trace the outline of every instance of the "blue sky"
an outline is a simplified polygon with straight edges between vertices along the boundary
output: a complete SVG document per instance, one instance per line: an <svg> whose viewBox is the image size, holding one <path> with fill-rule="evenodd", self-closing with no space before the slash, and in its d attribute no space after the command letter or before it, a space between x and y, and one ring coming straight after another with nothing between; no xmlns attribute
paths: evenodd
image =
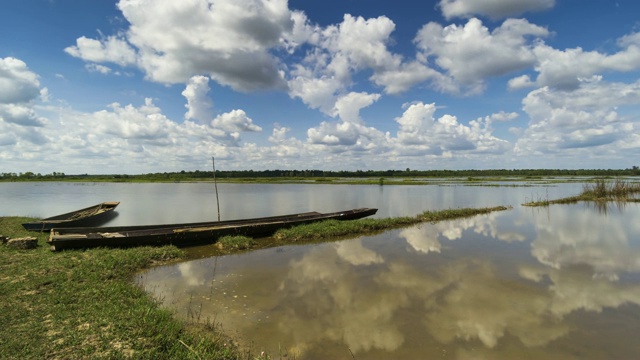
<svg viewBox="0 0 640 360"><path fill-rule="evenodd" d="M300 0L123 0L117 1L25 0L4 2L0 7L0 172L137 173L208 169L213 155L218 169L308 169L341 170L406 169L627 168L640 164L640 11L640 3L634 0L439 0L435 1L327 0L323 2Z"/></svg>

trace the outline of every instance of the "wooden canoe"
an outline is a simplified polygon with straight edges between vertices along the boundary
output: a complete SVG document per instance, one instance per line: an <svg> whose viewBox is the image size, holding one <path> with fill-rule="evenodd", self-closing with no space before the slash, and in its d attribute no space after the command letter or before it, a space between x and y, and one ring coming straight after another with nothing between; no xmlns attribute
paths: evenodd
<svg viewBox="0 0 640 360"><path fill-rule="evenodd" d="M55 227L71 227L93 225L98 223L113 214L113 210L119 205L119 202L104 202L90 207L51 217L32 222L22 224L25 229L31 231L40 231L38 232L49 231Z"/></svg>
<svg viewBox="0 0 640 360"><path fill-rule="evenodd" d="M131 226L108 227L66 228L52 228L48 241L53 251L72 248L105 247L120 247L150 245L163 245L172 244L178 246L212 243L216 242L219 237L230 235L241 235L255 237L270 236L278 230L298 225L332 219L339 220L352 220L374 215L378 209L362 208L330 213L322 213L314 212L259 218L195 223Z"/></svg>

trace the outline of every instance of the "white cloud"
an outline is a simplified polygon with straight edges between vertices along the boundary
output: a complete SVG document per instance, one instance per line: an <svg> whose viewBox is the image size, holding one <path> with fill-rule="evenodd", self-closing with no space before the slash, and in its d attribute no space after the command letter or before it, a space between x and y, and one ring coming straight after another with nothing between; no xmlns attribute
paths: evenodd
<svg viewBox="0 0 640 360"><path fill-rule="evenodd" d="M433 22L426 24L418 33L414 41L420 50L425 62L431 57L435 58L435 63L456 81L467 87L471 93L478 93L484 90L484 82L486 78L504 75L516 71L523 70L536 64L536 58L530 38L548 37L549 33L547 29L534 25L523 19L508 19L499 27L490 32L479 19L472 18L464 26L450 25L445 27Z"/></svg>
<svg viewBox="0 0 640 360"><path fill-rule="evenodd" d="M0 119L6 122L24 126L42 127L47 123L46 119L38 116L32 107L28 104L0 104Z"/></svg>
<svg viewBox="0 0 640 360"><path fill-rule="evenodd" d="M9 57L4 58L0 58L0 104L25 103L32 101L40 94L40 85L37 75L28 69L27 64L17 58Z"/></svg>
<svg viewBox="0 0 640 360"><path fill-rule="evenodd" d="M340 98L336 102L334 112L334 116L337 116L344 121L357 124L362 124L363 122L359 114L360 110L371 105L380 98L379 94L358 93L352 92Z"/></svg>
<svg viewBox="0 0 640 360"><path fill-rule="evenodd" d="M450 79L425 65L417 61L404 63L396 67L392 67L388 69L383 69L374 73L371 77L371 81L384 88L385 93L394 95L408 91L412 87L419 84L431 81L436 89L445 92L455 92L455 86L451 83Z"/></svg>
<svg viewBox="0 0 640 360"><path fill-rule="evenodd" d="M346 14L341 23L322 28L308 24L306 18L301 17L297 19L294 31L298 43L305 42L313 46L301 63L292 66L290 85L290 96L299 98L312 108L318 108L325 113L331 115L336 101L351 86L352 74L366 70L373 70L372 81L385 87L385 91L396 93L406 90L410 86L433 75L422 65L417 63L410 66L402 66L402 56L392 54L387 48L387 43L391 41L390 34L395 30L395 24L385 16L367 19ZM417 80L410 76L416 74Z"/></svg>
<svg viewBox="0 0 640 360"><path fill-rule="evenodd" d="M40 84L37 75L28 69L27 64L18 59L11 57L0 58L0 122L4 122L22 126L37 127L41 127L48 123L46 119L37 115L34 109L35 103L39 100L44 101L48 101L48 90L45 88L40 89Z"/></svg>
<svg viewBox="0 0 640 360"><path fill-rule="evenodd" d="M398 151L410 153L415 155L422 154L440 155L446 152L500 153L506 152L510 147L509 143L493 136L490 122L486 122L481 119L470 122L469 126L458 123L456 116L445 115L436 120L434 116L436 109L435 104L424 104L420 102L409 106L402 116L395 119L400 126L397 135Z"/></svg>
<svg viewBox="0 0 640 360"><path fill-rule="evenodd" d="M609 55L594 51L585 51L579 47L565 50L558 50L543 44L537 45L534 49L536 60L535 70L539 73L534 84L539 87L548 86L561 89L570 90L577 88L581 84L581 80L589 78L604 72L628 72L640 70L640 46L635 42L631 40L635 35L631 37L623 37L619 42L624 48L619 52ZM521 77L513 80L509 85L515 88L531 85L530 78Z"/></svg>
<svg viewBox="0 0 640 360"><path fill-rule="evenodd" d="M82 36L76 40L76 45L65 48L64 51L70 55L87 61L97 63L108 62L117 64L121 66L127 66L136 64L136 54L134 49L128 44L126 40L120 37L111 36L98 40L92 39Z"/></svg>
<svg viewBox="0 0 640 360"><path fill-rule="evenodd" d="M285 84L278 68L278 61L268 51L277 46L283 33L290 30L293 24L286 0L262 1L258 0L174 1L155 1L121 0L118 7L130 24L127 34L127 40L138 48L139 65L151 80L166 83L183 83L194 75L205 74L215 81L241 91L269 88L283 88Z"/></svg>
<svg viewBox="0 0 640 360"><path fill-rule="evenodd" d="M88 71L93 72L97 72L105 75L111 73L112 69L106 66L93 63L89 63L91 64L86 64L85 67Z"/></svg>
<svg viewBox="0 0 640 360"><path fill-rule="evenodd" d="M213 104L208 95L210 89L208 84L209 78L205 76L193 76L188 82L185 89L181 94L186 98L187 102L185 106L188 110L185 114L185 119L194 119L203 122L209 121L212 117L212 108Z"/></svg>
<svg viewBox="0 0 640 360"><path fill-rule="evenodd" d="M254 124L252 119L248 117L246 113L242 110L234 110L220 115L213 119L211 123L212 127L217 129L221 129L225 131L234 133L239 132L258 132L263 131L261 127Z"/></svg>
<svg viewBox="0 0 640 360"><path fill-rule="evenodd" d="M546 87L532 91L523 100L523 109L528 115L530 119L528 126L516 144L515 151L516 155L555 153L563 152L568 155L578 156L580 149L593 148L591 156L609 154L615 156L615 151L623 148L640 150L640 143L635 135L639 132L638 123L640 119L636 116L627 117L620 114L617 109L621 107L631 106L632 110L640 101L640 83L627 84L592 81L583 84L576 90L568 92L553 89Z"/></svg>
<svg viewBox="0 0 640 360"><path fill-rule="evenodd" d="M289 81L289 86L290 90L289 95L293 98L298 97L308 106L313 109L318 109L326 114L331 114L336 100L336 95L343 87L340 81L333 77L324 76L317 78L303 71L299 75L295 75L295 77Z"/></svg>
<svg viewBox="0 0 640 360"><path fill-rule="evenodd" d="M323 33L325 37L322 42L321 46L331 52L338 61L334 61L327 66L330 68L334 67L338 68L345 65L357 70L364 69L385 69L398 65L401 60L401 56L390 53L387 49L386 44L390 39L390 35L395 29L395 24L389 18L382 16L377 18L365 19L361 17L354 17L347 14L339 26L329 26ZM335 69L335 73L339 74L348 70ZM346 58L346 64L339 61L341 57Z"/></svg>
<svg viewBox="0 0 640 360"><path fill-rule="evenodd" d="M476 15L480 15L495 19L521 15L526 12L547 10L555 6L555 0L440 0L438 6L442 11L444 17L448 20L452 18L459 17L468 18Z"/></svg>
<svg viewBox="0 0 640 360"><path fill-rule="evenodd" d="M359 114L362 109L369 106L379 99L380 94L354 93L350 93L337 100L333 112L333 116L340 116L341 122L323 122L317 127L308 129L307 133L309 142L313 144L320 144L334 146L338 145L345 146L353 146L360 149L371 149L377 146L373 139L384 138L384 134L374 128L365 126Z"/></svg>

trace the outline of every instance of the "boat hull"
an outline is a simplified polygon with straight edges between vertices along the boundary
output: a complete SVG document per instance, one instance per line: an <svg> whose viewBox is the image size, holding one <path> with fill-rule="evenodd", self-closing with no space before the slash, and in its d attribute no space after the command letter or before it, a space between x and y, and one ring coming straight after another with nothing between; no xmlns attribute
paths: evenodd
<svg viewBox="0 0 640 360"><path fill-rule="evenodd" d="M48 241L53 251L74 248L103 247L119 247L153 245L167 245L186 246L199 244L214 243L219 237L240 235L252 237L262 237L271 235L280 229L326 220L353 220L370 216L376 213L378 209L364 208L331 213L320 213L314 212L253 219L248 219L214 222L115 227L73 228L55 228L51 230Z"/></svg>
<svg viewBox="0 0 640 360"><path fill-rule="evenodd" d="M92 225L97 224L113 217L115 208L119 205L119 202L104 202L90 207L51 217L32 222L24 223L22 225L26 230L42 232L49 231L55 227L75 227Z"/></svg>

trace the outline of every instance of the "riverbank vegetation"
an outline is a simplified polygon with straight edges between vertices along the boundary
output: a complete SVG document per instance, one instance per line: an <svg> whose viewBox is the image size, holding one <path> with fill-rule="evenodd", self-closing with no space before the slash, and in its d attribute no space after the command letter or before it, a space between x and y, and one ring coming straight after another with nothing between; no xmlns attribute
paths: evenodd
<svg viewBox="0 0 640 360"><path fill-rule="evenodd" d="M476 181L533 181L551 177L588 177L592 176L603 177L640 176L640 169L637 165L626 169L581 169L577 170L559 169L504 169L482 170L413 170L408 168L404 170L331 171L319 170L242 170L224 171L216 170L216 180L222 182L288 182L353 183L392 184L396 181L401 181L405 184L426 179L460 179L471 182ZM151 173L143 174L110 174L97 175L83 174L69 175L62 172L55 172L48 174L43 174L31 172L17 173L8 172L0 173L0 181L78 181L139 182L164 182L213 181L213 171L181 171L176 172Z"/></svg>
<svg viewBox="0 0 640 360"><path fill-rule="evenodd" d="M590 201L603 202L612 201L621 202L628 201L639 202L640 198L634 196L640 193L640 183L627 181L622 179L618 179L610 180L601 178L591 182L585 183L581 193L577 195L569 197L552 200L546 199L540 199L536 201L527 202L522 205L527 206L547 206L553 204L564 204L575 203L581 201Z"/></svg>
<svg viewBox="0 0 640 360"><path fill-rule="evenodd" d="M46 241L47 233L28 233L19 224L35 219L20 217L0 217L0 234L10 237L37 236L39 247L33 250L16 250L0 244L0 313L0 358L39 359L129 358L142 359L267 359L264 354L257 355L258 350L238 348L231 339L218 329L212 319L194 319L188 324L174 318L171 312L160 308L159 304L131 281L136 273L147 267L185 259L186 252L173 246L120 249L93 249L56 252L49 251ZM476 209L460 209L426 212L417 216L392 219L370 219L312 224L290 229L277 235L278 241L264 244L259 247L305 242L350 235L364 234L426 221L437 221L469 216L508 209L505 207ZM262 242L252 239L235 237L223 239L219 242L227 254L254 248Z"/></svg>
<svg viewBox="0 0 640 360"><path fill-rule="evenodd" d="M184 252L174 247L145 247L126 249L93 249L81 251L50 252L45 242L47 234L37 234L39 248L32 250L16 250L0 244L0 359L175 359L252 359L251 353L241 351L210 322L184 324L173 317L171 312L164 310L142 290L132 283L132 277L139 270L156 264L174 261L183 257ZM20 224L29 218L5 217L0 219L0 234L13 238L34 235L22 229Z"/></svg>

